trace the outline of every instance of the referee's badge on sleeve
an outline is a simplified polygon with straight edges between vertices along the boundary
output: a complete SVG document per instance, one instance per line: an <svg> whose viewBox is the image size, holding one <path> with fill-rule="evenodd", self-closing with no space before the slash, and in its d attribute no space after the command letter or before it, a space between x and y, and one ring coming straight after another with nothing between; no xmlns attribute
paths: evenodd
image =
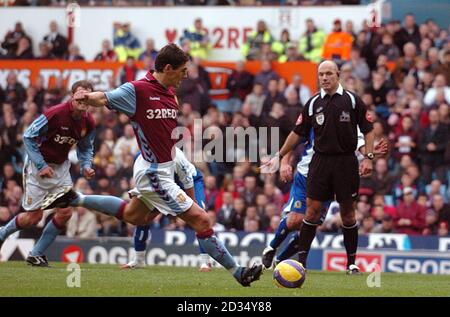
<svg viewBox="0 0 450 317"><path fill-rule="evenodd" d="M302 119L302 114L300 114L296 122L296 125L300 125L302 123L303 117Z"/></svg>
<svg viewBox="0 0 450 317"><path fill-rule="evenodd" d="M322 125L324 122L324 114L323 112L316 115L316 120L317 124Z"/></svg>

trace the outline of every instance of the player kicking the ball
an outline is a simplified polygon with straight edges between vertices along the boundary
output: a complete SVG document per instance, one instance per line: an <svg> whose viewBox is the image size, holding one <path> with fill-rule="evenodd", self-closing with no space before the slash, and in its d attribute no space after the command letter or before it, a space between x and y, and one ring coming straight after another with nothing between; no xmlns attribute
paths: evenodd
<svg viewBox="0 0 450 317"><path fill-rule="evenodd" d="M215 235L206 212L175 183L174 177L175 165L173 161L175 140L171 138L172 131L176 128L179 108L173 88L178 86L187 73L188 56L175 44L169 44L160 50L155 60L155 72L148 72L144 79L127 83L108 93L98 92L89 93L81 92L75 96L75 99L97 107L105 107L123 113L130 117L142 155L134 163L134 178L136 182L136 188L130 191L132 198L129 204L116 197L92 195L80 195L75 199L70 199L69 203L74 206L80 206L109 213L132 224L141 225L148 225L160 213L179 217L195 230L200 246L213 258L228 270L241 285L248 286L260 277L262 270L262 265L254 265L250 267L240 267L223 244ZM57 204L65 202L62 198Z"/></svg>
<svg viewBox="0 0 450 317"><path fill-rule="evenodd" d="M93 117L87 111L88 105L80 100L76 100L72 98L68 102L52 107L34 121L25 132L23 137L25 149L27 155L23 169L24 191L22 205L26 212L16 215L10 222L0 229L0 248L7 237L16 231L36 225L42 219L43 211L47 207L46 202L64 195L68 196L73 185L69 170L71 165L68 159L68 153L73 145L77 143L77 155L80 160L82 173L89 180L96 174L92 168L93 150L93 142L95 134ZM71 216L71 208L58 208L52 220L45 227L41 236L25 261L34 266L48 266L48 262L44 252L64 227ZM82 92L87 93L93 91L93 87L91 83L85 80L74 83L71 90L73 94Z"/></svg>
<svg viewBox="0 0 450 317"><path fill-rule="evenodd" d="M191 163L187 159L182 150L177 147L175 147L176 153L174 161L175 165L175 174L176 182L197 204L203 208L205 208L205 197L203 176L200 171ZM147 245L147 241L149 236L150 226L137 226L136 227L133 239L134 239L135 258L127 264L121 267L127 269L140 268L145 266L145 257ZM209 255L204 250L199 243L201 264L199 270L202 272L209 272L212 268Z"/></svg>

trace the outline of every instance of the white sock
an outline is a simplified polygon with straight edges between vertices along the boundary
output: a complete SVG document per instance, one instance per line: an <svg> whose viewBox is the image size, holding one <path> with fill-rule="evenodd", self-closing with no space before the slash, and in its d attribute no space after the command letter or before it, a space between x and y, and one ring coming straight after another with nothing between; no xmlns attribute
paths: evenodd
<svg viewBox="0 0 450 317"><path fill-rule="evenodd" d="M140 263L145 264L145 259L146 251L135 251L136 255L135 259L137 263Z"/></svg>
<svg viewBox="0 0 450 317"><path fill-rule="evenodd" d="M201 262L202 266L204 264L208 265L206 264L210 263L210 259L209 255L205 253L202 253L200 254L201 258Z"/></svg>

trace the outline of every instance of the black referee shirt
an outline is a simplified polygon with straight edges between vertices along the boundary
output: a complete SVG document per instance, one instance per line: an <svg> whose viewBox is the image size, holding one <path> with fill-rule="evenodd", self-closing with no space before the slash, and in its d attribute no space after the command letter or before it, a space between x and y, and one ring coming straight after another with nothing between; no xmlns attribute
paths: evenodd
<svg viewBox="0 0 450 317"><path fill-rule="evenodd" d="M309 137L312 127L314 134L314 151L320 154L331 155L348 154L353 153L357 148L357 125L363 134L366 134L373 129L372 121L362 100L355 94L344 89L340 84L334 96L329 96L323 89L317 94L310 98L307 103L297 121L297 124L293 131L297 134L303 137Z"/></svg>

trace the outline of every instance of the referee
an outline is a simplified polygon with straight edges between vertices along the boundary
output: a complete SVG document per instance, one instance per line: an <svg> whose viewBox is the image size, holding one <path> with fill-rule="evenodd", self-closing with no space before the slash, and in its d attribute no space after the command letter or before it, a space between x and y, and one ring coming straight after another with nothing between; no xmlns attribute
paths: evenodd
<svg viewBox="0 0 450 317"><path fill-rule="evenodd" d="M339 73L337 65L332 61L327 60L319 64L318 71L319 82L321 87L320 92L309 99L297 121L296 127L289 135L278 154L264 166L271 169L279 165L279 160L296 146L302 138L308 138L312 132L314 136L314 154L310 163L307 181L307 209L300 232L299 241L299 261L305 266L308 253L318 227L323 202L336 199L340 206L344 243L347 253L347 274L359 274L359 269L355 264L358 239L358 228L355 216L354 201L358 198L359 180L360 175L370 174L373 167L373 145L374 141L372 121L362 100L354 93L343 89L339 82ZM364 135L366 150L365 158L359 166L355 152L357 145L357 125Z"/></svg>

